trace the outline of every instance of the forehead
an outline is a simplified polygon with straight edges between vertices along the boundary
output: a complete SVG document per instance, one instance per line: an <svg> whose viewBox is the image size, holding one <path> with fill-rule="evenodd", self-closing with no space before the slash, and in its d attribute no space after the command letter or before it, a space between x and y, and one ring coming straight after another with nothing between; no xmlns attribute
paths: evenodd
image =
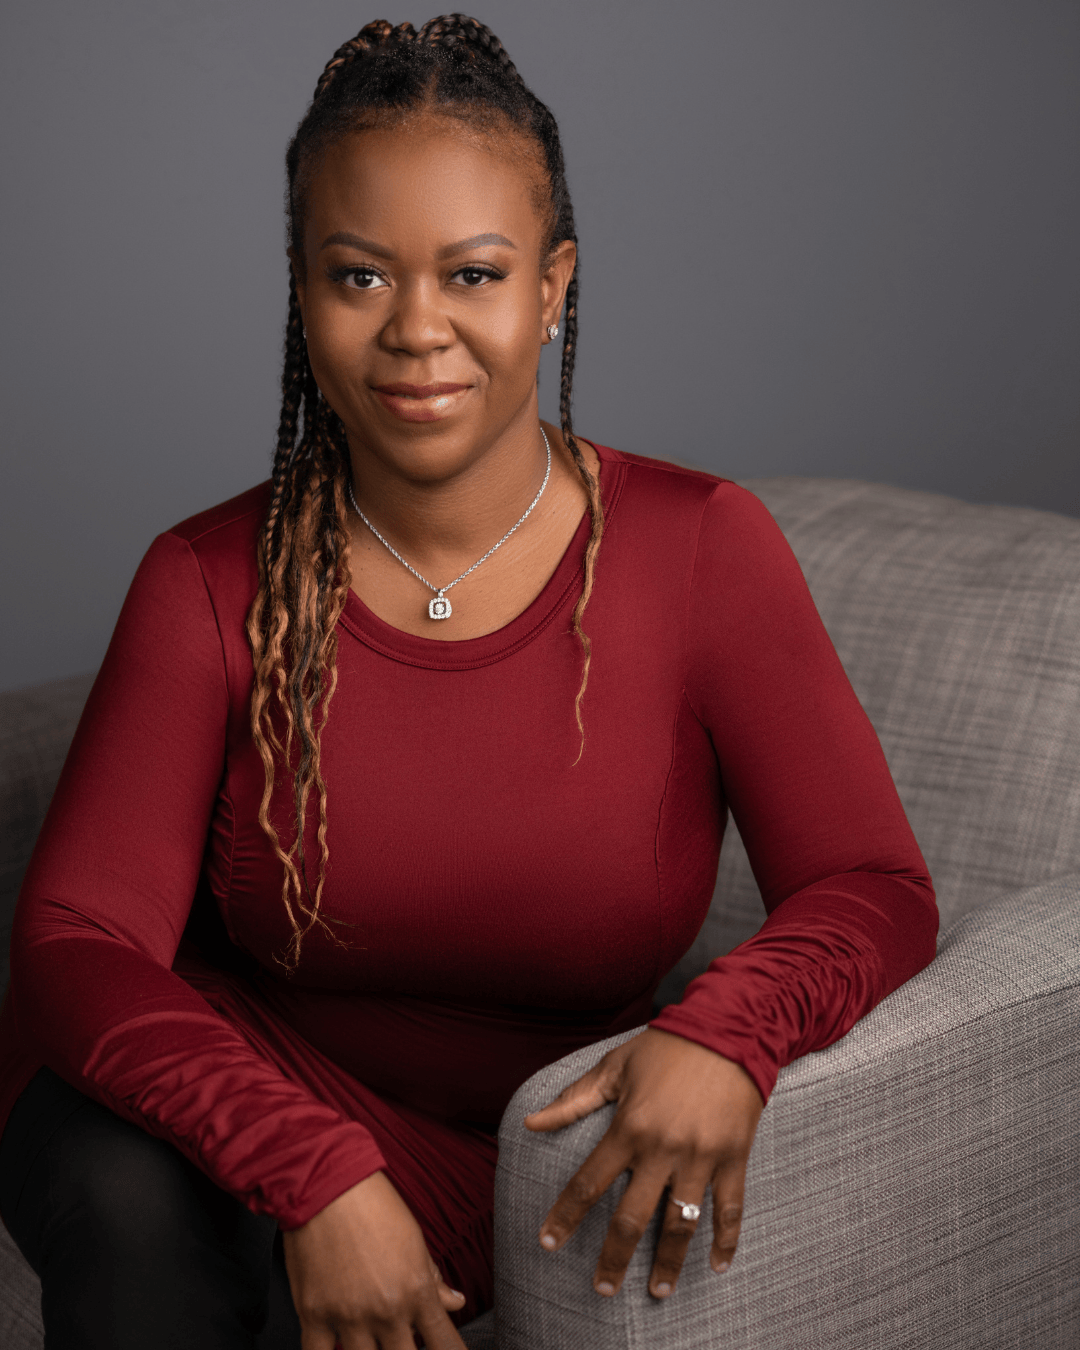
<svg viewBox="0 0 1080 1350"><path fill-rule="evenodd" d="M306 245L317 249L323 236L338 231L351 231L398 250L428 252L449 241L490 233L506 234L519 249L540 249L545 228L542 205L546 198L546 186L537 148L525 137L511 130L479 127L453 118L427 116L350 133L325 148L311 174L307 194Z"/></svg>

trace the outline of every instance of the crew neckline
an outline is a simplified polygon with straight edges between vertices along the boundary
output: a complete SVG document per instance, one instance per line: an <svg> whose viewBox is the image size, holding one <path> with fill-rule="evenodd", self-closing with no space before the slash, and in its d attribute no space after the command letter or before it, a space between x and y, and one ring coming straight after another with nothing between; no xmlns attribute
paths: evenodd
<svg viewBox="0 0 1080 1350"><path fill-rule="evenodd" d="M587 508L570 542L548 582L524 610L504 626L480 637L450 641L417 636L396 628L379 618L350 587L339 623L370 649L399 662L430 669L466 670L488 665L510 656L537 638L560 612L577 587L590 530L590 518ZM612 518L621 492L625 463L617 451L580 437L596 451L599 461L599 481L606 523Z"/></svg>

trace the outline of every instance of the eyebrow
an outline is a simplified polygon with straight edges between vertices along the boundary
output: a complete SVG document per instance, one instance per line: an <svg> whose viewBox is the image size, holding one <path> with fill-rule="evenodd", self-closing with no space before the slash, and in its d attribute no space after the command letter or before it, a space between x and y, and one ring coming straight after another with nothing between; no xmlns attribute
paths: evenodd
<svg viewBox="0 0 1080 1350"><path fill-rule="evenodd" d="M501 234L493 233L483 233L448 245L439 250L436 256L440 259L446 259L475 248L497 245L517 249L511 240ZM395 260L396 256L392 251L370 240L349 232L334 232L321 242L319 251L332 245L343 245L350 246L388 260Z"/></svg>
<svg viewBox="0 0 1080 1350"><path fill-rule="evenodd" d="M319 246L319 252L332 245L342 245L351 246L389 260L394 260L395 256L393 252L371 241L350 232L335 232L326 237Z"/></svg>
<svg viewBox="0 0 1080 1350"><path fill-rule="evenodd" d="M437 257L442 260L472 249L486 246L499 245L515 249L515 245L505 236L495 233L484 233L450 244L439 250Z"/></svg>

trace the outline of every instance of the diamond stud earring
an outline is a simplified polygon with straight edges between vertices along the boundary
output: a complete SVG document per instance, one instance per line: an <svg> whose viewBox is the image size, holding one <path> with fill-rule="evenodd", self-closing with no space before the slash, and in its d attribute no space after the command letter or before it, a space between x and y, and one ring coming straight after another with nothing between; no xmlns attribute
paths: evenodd
<svg viewBox="0 0 1080 1350"><path fill-rule="evenodd" d="M549 340L553 341L558 336L559 330L558 325L548 325L546 330Z"/></svg>

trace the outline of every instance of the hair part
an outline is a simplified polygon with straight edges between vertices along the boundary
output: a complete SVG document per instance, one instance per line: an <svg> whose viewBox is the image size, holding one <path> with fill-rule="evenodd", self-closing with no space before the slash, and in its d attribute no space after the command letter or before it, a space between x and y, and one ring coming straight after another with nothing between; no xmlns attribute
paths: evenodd
<svg viewBox="0 0 1080 1350"><path fill-rule="evenodd" d="M578 240L557 126L549 109L528 89L500 41L486 26L462 14L431 19L418 32L408 23L370 22L331 56L286 155L288 241L292 259L279 428L271 480L271 501L258 543L258 589L246 623L255 666L250 728L265 771L259 821L284 869L282 896L292 933L282 964L295 970L304 936L316 925L338 942L321 911L327 864L327 793L321 765L321 734L336 685L336 628L351 582L346 494L350 463L344 426L318 390L307 355L295 275L303 266L303 236L308 192L323 149L356 131L392 125L420 110L455 117L486 131L513 130L539 149L545 190L538 206L547 211L548 231L542 256L549 258L560 242ZM598 480L589 468L572 430L571 409L578 326L578 281L576 264L566 292L559 403L561 432L586 491L592 527L584 559L583 589L573 612L572 628L581 646L584 665L573 708L580 739L577 763L584 749L583 705L593 649L581 622L592 593L604 519ZM291 843L270 817L278 770L292 776ZM308 882L305 836L312 796L316 803L317 878Z"/></svg>

